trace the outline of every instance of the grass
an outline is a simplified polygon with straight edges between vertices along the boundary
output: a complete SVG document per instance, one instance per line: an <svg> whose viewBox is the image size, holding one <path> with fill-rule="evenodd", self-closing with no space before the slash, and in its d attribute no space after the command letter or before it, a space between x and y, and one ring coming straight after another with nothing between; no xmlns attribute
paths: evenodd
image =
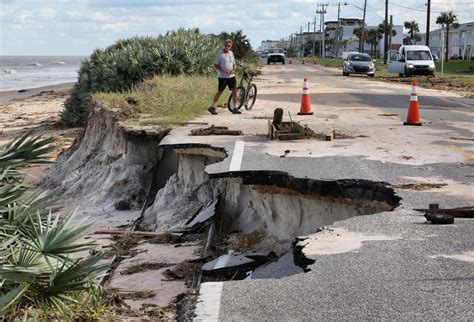
<svg viewBox="0 0 474 322"><path fill-rule="evenodd" d="M210 102L217 89L217 78L214 76L188 76L181 75L179 76L157 76L152 79L148 80L126 93L99 93L94 95L93 98L105 101L108 106L119 111L120 117L128 123L143 125L158 125L164 127L170 127L177 123L186 121L206 113ZM227 100L229 93L225 91L217 104L223 106Z"/></svg>

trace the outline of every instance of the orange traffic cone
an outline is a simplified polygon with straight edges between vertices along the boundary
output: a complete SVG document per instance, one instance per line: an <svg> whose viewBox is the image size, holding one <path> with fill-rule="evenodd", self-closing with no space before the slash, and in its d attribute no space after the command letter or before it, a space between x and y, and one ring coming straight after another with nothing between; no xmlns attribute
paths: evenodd
<svg viewBox="0 0 474 322"><path fill-rule="evenodd" d="M301 115L313 115L313 112L311 111L311 107L309 91L308 87L307 78L305 78L304 81L303 92L301 102L300 112L296 114Z"/></svg>
<svg viewBox="0 0 474 322"><path fill-rule="evenodd" d="M305 59L303 57L302 61L302 64L305 64Z"/></svg>
<svg viewBox="0 0 474 322"><path fill-rule="evenodd" d="M421 126L422 124L419 119L419 111L418 100L416 90L416 82L414 79L412 82L412 90L409 103L408 110L407 121L402 124L407 125Z"/></svg>

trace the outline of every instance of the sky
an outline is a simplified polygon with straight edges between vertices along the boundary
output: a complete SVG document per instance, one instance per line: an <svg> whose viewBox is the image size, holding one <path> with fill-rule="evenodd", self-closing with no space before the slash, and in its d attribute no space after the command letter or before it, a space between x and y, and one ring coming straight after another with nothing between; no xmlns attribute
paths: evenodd
<svg viewBox="0 0 474 322"><path fill-rule="evenodd" d="M118 40L136 35L157 35L180 27L189 28L198 28L204 33L232 32L241 29L251 42L253 48L257 49L262 40L276 40L287 37L301 29L308 31L308 23L317 18L316 30L319 30L320 16L316 13L317 1L301 0L271 1L265 0L72 0L0 0L0 55L89 55L95 48L104 48ZM394 24L399 25L408 20L414 20L420 25L420 32L424 32L426 27L426 11L425 0L389 0L389 14L393 15ZM430 25L431 31L438 28L435 21L440 12L452 10L458 17L459 23L474 22L474 0L432 0L431 21ZM367 0L367 25L378 25L384 18L385 0ZM346 5L341 5L341 18L362 18L362 9L365 0L346 0ZM328 1L329 5L324 21L337 20L337 1Z"/></svg>

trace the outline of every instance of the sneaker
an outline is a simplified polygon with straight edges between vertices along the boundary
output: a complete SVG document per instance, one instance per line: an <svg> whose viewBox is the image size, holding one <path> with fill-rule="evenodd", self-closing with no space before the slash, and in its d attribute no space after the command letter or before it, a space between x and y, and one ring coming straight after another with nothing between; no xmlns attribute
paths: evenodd
<svg viewBox="0 0 474 322"><path fill-rule="evenodd" d="M234 114L241 114L241 110L240 112L237 108L234 108L232 112Z"/></svg>
<svg viewBox="0 0 474 322"><path fill-rule="evenodd" d="M211 106L211 107L208 108L209 113L213 114L211 115L216 115L218 114L216 110L216 108Z"/></svg>

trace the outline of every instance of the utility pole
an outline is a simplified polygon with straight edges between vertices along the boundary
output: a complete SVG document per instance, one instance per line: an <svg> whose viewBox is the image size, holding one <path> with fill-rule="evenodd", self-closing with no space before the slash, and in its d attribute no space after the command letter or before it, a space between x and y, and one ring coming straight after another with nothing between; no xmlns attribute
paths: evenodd
<svg viewBox="0 0 474 322"><path fill-rule="evenodd" d="M321 17L320 19L321 27L322 40L321 49L321 57L324 58L325 56L325 39L324 20L324 16L326 13L326 9L329 4L327 3L318 3L317 6L316 13L319 13Z"/></svg>
<svg viewBox="0 0 474 322"><path fill-rule="evenodd" d="M365 43L364 37L365 39L365 24L366 14L367 0L365 0L364 3L363 18L362 27L362 31L361 36L359 40L359 52L364 53Z"/></svg>
<svg viewBox="0 0 474 322"><path fill-rule="evenodd" d="M391 49L392 45L392 34L393 30L392 32L393 21L393 17L391 14L390 16L389 33L389 44L388 49Z"/></svg>
<svg viewBox="0 0 474 322"><path fill-rule="evenodd" d="M290 56L292 55L293 39L293 34L291 34L290 37L290 46L288 52Z"/></svg>
<svg viewBox="0 0 474 322"><path fill-rule="evenodd" d="M303 38L303 30L302 28L304 27L300 26L300 38L299 51L301 55L302 50Z"/></svg>
<svg viewBox="0 0 474 322"><path fill-rule="evenodd" d="M339 46L339 35L340 17L340 6L341 2L337 3L338 9L337 21L335 38L335 60L338 56Z"/></svg>
<svg viewBox="0 0 474 322"><path fill-rule="evenodd" d="M315 16L312 23L313 25L313 39L312 52L312 56L315 57L316 55L315 50L316 34L316 18Z"/></svg>
<svg viewBox="0 0 474 322"><path fill-rule="evenodd" d="M431 0L427 0L427 12L426 29L426 37L425 43L429 48L429 44L430 28L430 14Z"/></svg>
<svg viewBox="0 0 474 322"><path fill-rule="evenodd" d="M310 26L311 22L308 22L308 26L307 31L309 34L310 30Z"/></svg>
<svg viewBox="0 0 474 322"><path fill-rule="evenodd" d="M386 0L385 3L385 23L384 30L385 28L384 43L384 51L383 55L384 59L384 63L386 66L387 62L387 56L388 38L388 0Z"/></svg>

